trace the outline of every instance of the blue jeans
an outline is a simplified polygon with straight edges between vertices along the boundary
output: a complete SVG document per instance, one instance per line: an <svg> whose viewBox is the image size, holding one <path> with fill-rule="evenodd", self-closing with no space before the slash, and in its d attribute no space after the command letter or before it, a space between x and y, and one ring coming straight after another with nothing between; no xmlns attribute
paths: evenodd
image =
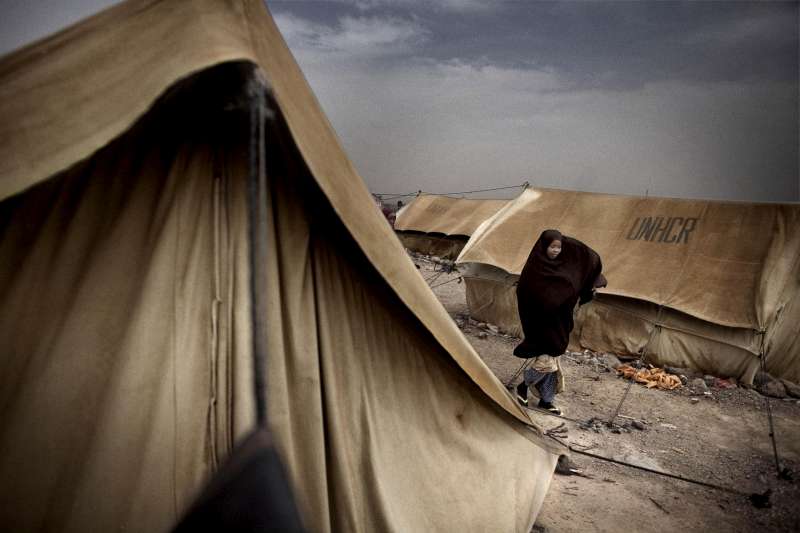
<svg viewBox="0 0 800 533"><path fill-rule="evenodd" d="M556 394L557 384L557 372L541 373L531 368L527 368L524 373L524 379L525 383L528 387L535 386L542 401L548 403L552 403Z"/></svg>

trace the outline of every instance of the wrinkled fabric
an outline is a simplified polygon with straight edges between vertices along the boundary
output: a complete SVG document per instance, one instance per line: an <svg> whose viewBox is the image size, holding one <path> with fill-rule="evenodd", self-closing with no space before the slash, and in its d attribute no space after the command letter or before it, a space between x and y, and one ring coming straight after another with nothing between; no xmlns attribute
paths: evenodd
<svg viewBox="0 0 800 533"><path fill-rule="evenodd" d="M542 355L534 358L532 362L529 367L539 372L543 373L556 372L558 369L558 359L555 357L547 355Z"/></svg>

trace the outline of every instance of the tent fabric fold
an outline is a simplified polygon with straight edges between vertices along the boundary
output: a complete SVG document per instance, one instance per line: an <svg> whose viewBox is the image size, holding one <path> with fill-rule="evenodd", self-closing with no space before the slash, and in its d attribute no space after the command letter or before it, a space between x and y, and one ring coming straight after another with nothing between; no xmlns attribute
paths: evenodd
<svg viewBox="0 0 800 533"><path fill-rule="evenodd" d="M256 422L252 299L267 304L266 404L271 435L287 472L302 517L309 530L529 530L544 499L560 449L550 444L470 346L407 257L346 156L263 4L258 1L128 1L0 60L0 407L0 480L8 496L0 504L0 521L12 529L164 531L175 525L205 483ZM268 227L265 294L252 294L248 211L249 135L247 88L255 75L269 90L264 142Z"/></svg>
<svg viewBox="0 0 800 533"><path fill-rule="evenodd" d="M253 424L249 342L250 328L246 261L246 219L242 214L243 183L226 172L212 179L221 154L200 139L186 139L173 148L151 128L137 128L83 164L2 204L3 232L0 246L2 382L4 417L0 434L0 478L7 494L0 508L0 521L14 531L110 529L126 524L141 530L165 530L165 520L190 503L198 484L228 451L233 440Z"/></svg>

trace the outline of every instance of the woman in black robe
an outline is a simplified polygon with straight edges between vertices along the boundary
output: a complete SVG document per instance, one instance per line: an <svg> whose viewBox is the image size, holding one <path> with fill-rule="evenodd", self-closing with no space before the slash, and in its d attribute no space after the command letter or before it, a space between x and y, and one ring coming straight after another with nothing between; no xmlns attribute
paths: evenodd
<svg viewBox="0 0 800 533"><path fill-rule="evenodd" d="M526 407L528 386L535 385L541 398L538 407L560 414L552 403L557 387L558 357L565 352L573 325L573 310L579 300L581 305L592 299L595 288L605 286L606 282L602 274L602 263L598 254L588 246L576 239L562 235L559 231L550 229L543 232L535 244L521 273L516 292L520 319L524 335L522 342L514 350L514 355L523 358L537 358L525 373L525 379L517 388L518 399Z"/></svg>

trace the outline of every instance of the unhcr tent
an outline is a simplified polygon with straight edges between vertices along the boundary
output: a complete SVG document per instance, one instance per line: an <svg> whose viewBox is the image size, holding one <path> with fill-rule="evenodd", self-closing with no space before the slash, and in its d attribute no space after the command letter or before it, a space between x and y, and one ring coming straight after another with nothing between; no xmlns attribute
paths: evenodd
<svg viewBox="0 0 800 533"><path fill-rule="evenodd" d="M478 228L456 261L464 266L468 305L473 316L520 335L514 284L532 247L542 230L553 227L588 244L601 255L608 284L592 304L580 308L571 342L574 347L636 355L646 348L649 361L691 368L752 382L763 352L769 373L800 383L800 342L796 331L800 318L800 205L739 203L619 196L547 189L529 189Z"/></svg>
<svg viewBox="0 0 800 533"><path fill-rule="evenodd" d="M122 4L0 60L0 489L0 522L7 531L169 531L240 439L265 420L289 477L301 515L310 531L529 531L547 490L557 457L530 420L475 353L422 280L372 202L261 1L140 1Z"/></svg>
<svg viewBox="0 0 800 533"><path fill-rule="evenodd" d="M429 194L421 194L398 212L394 227L397 234L404 246L410 250L428 255L433 255L451 260L456 258L471 235L483 221L490 217L506 204L507 200L468 199Z"/></svg>

